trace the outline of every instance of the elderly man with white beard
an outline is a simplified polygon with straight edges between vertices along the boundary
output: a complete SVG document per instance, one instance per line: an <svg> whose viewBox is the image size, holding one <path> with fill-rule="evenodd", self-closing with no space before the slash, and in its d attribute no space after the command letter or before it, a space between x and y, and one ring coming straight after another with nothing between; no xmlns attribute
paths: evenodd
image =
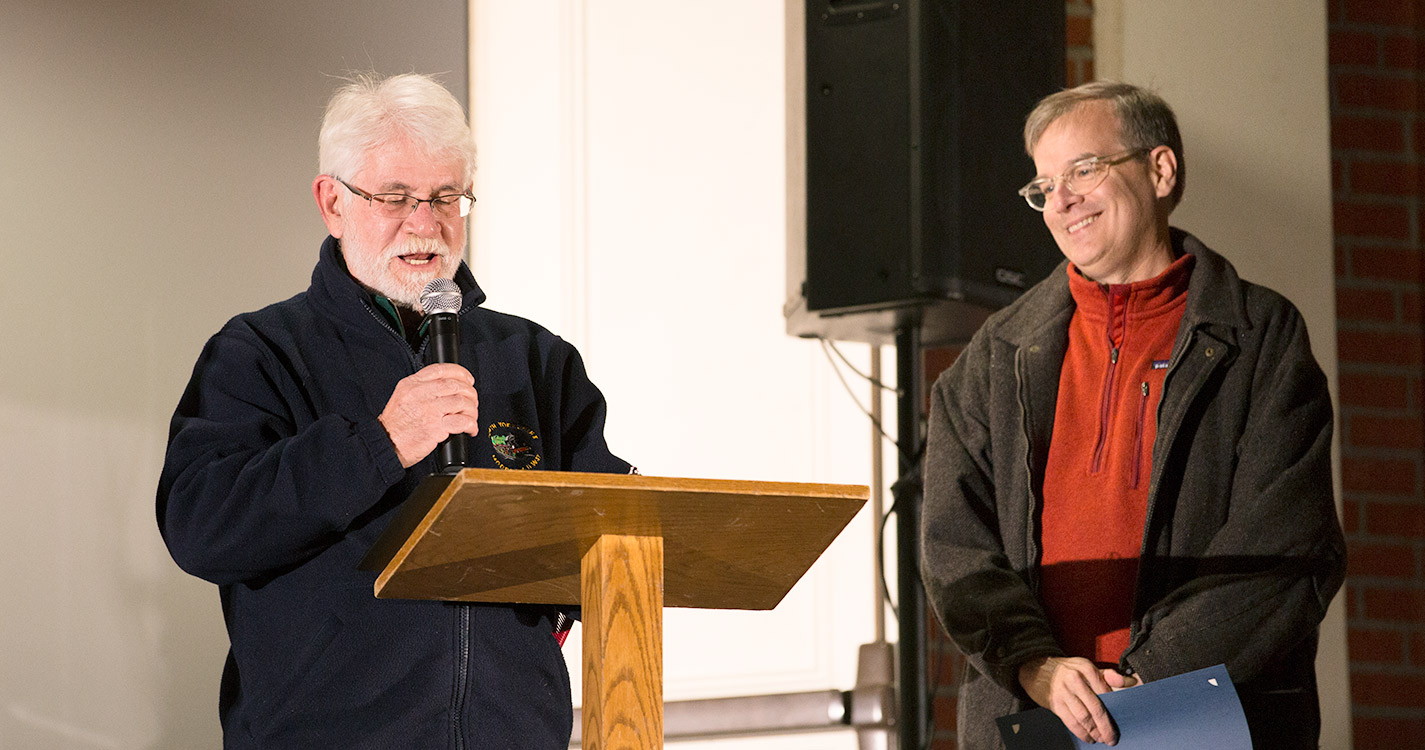
<svg viewBox="0 0 1425 750"><path fill-rule="evenodd" d="M338 89L328 105L319 138L319 171L312 190L328 232L308 289L292 298L231 319L205 346L171 422L167 454L157 493L157 520L172 556L183 569L218 585L230 643L218 704L226 748L567 748L572 726L570 681L553 632L568 614L552 608L375 599L374 575L357 565L410 491L436 469L435 448L449 438L465 440L471 467L628 473L633 467L610 452L603 437L605 402L572 346L533 322L482 308L485 296L461 258L472 196L475 151L462 107L440 84L425 76L359 77ZM433 363L418 299L427 282L450 278L461 290L459 363Z"/></svg>

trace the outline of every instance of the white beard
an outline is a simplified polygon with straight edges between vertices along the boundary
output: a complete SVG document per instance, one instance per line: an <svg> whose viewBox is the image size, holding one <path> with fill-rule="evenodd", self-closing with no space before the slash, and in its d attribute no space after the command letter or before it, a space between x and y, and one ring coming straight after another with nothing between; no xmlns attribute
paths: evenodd
<svg viewBox="0 0 1425 750"><path fill-rule="evenodd" d="M376 251L366 246L365 239L348 223L341 241L343 255L349 272L364 287L386 297L395 304L421 311L420 294L429 282L437 278L453 278L460 261L460 254L451 250L445 243L435 238L409 237L392 246ZM415 268L398 259L402 256L428 254L432 256L426 265Z"/></svg>

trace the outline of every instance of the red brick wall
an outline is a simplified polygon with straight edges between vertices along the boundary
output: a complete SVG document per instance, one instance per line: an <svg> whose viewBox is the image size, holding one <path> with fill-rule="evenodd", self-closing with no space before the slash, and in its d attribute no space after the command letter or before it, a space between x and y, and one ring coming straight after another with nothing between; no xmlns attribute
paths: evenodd
<svg viewBox="0 0 1425 750"><path fill-rule="evenodd" d="M1425 500L1421 500L1425 433L1422 429L1421 198L1425 188L1420 169L1425 137L1418 45L1425 29L1425 4L1411 0L1328 0L1331 125L1340 389L1340 430L1346 530L1349 548L1347 591L1352 710L1356 750L1425 746L1425 581L1420 573L1425 546Z"/></svg>
<svg viewBox="0 0 1425 750"><path fill-rule="evenodd" d="M1066 0L1066 57L1067 61L1066 82L1070 87L1094 80L1092 25L1093 17L1092 0Z"/></svg>

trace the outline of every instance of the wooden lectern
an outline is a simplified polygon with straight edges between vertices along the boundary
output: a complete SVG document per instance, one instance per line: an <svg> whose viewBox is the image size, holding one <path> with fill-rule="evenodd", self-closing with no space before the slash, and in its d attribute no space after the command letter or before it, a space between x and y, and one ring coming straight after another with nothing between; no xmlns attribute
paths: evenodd
<svg viewBox="0 0 1425 750"><path fill-rule="evenodd" d="M860 509L870 493L866 486L687 479L583 473L466 469L454 476L432 476L412 494L362 565L380 571L375 587L377 597L583 606L583 747L601 749L663 747L662 607L773 609Z"/></svg>

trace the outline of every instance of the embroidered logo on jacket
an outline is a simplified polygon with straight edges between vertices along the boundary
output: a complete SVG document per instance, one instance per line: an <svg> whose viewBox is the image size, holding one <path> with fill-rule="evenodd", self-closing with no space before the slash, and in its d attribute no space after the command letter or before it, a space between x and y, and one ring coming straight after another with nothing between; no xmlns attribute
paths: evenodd
<svg viewBox="0 0 1425 750"><path fill-rule="evenodd" d="M528 428L506 422L495 422L489 426L487 433L494 450L492 457L495 463L501 468L511 470L524 470L535 469L541 463L540 440L537 434Z"/></svg>

